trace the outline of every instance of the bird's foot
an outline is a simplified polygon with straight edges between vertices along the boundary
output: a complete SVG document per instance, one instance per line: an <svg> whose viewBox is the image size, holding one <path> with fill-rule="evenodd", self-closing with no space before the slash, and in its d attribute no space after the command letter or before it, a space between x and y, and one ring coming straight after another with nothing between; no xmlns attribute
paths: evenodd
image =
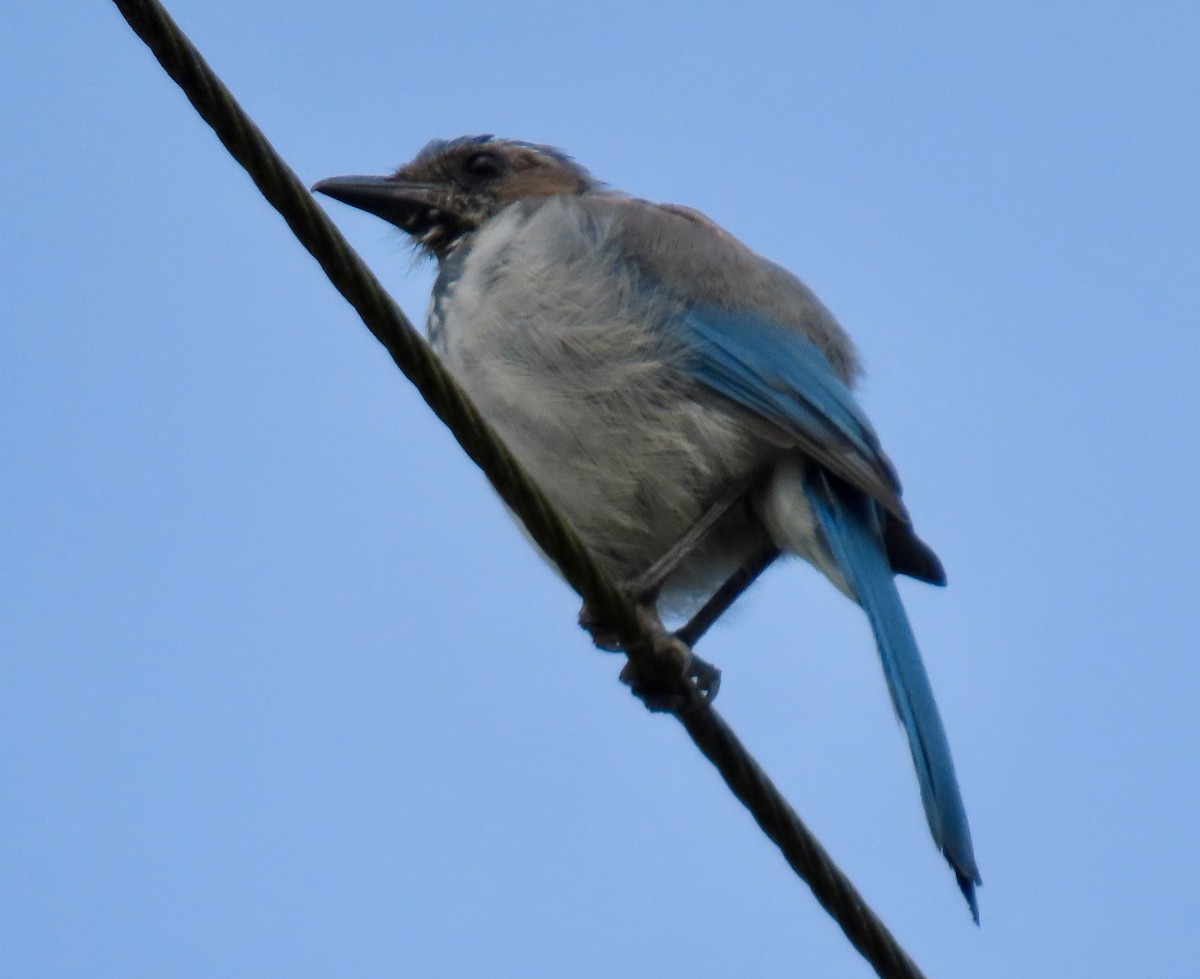
<svg viewBox="0 0 1200 979"><path fill-rule="evenodd" d="M688 713L704 703L711 703L719 691L722 671L694 653L672 634L665 633L655 638L653 655L664 665L664 670L653 677L647 676L634 660L628 660L619 677L651 712Z"/></svg>
<svg viewBox="0 0 1200 979"><path fill-rule="evenodd" d="M693 710L701 703L712 702L720 689L721 671L695 654L679 633L667 632L652 603L637 602L636 607L637 615L648 638L644 640L641 655L635 653L621 670L620 678L650 710L675 713ZM596 646L604 651L628 653L616 633L607 627L584 605L579 614L580 625L590 634Z"/></svg>

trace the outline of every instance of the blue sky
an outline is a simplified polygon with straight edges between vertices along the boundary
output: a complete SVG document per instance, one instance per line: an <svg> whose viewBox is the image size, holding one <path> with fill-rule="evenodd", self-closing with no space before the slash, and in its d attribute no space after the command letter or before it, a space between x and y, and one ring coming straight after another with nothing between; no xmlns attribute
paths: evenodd
<svg viewBox="0 0 1200 979"><path fill-rule="evenodd" d="M0 971L11 976L869 976L869 971L671 720L648 715L615 680L621 660L595 652L575 625L576 599L532 552L483 481L108 3L14 6L0 40L0 183L6 232L0 239L0 810ZM1200 13L1186 4L801 5L297 4L289 7L176 0L173 13L303 179L391 169L432 138L488 131L560 145L615 187L699 208L812 285L857 340L869 370L860 396L901 472L916 525L946 561L951 587L902 586L951 738L985 883L976 930L925 828L911 766L861 614L805 566L776 568L701 647L725 672L718 707L930 976L1190 976L1200 869L1197 448L1200 288ZM330 212L418 322L433 278L383 223L330 202Z"/></svg>

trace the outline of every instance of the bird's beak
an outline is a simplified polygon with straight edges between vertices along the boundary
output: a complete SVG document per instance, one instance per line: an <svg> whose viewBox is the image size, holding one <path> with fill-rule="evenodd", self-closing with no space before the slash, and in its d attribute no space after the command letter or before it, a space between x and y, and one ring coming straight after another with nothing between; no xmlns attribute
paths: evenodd
<svg viewBox="0 0 1200 979"><path fill-rule="evenodd" d="M426 224L438 206L439 190L435 185L409 182L393 177L367 176L342 176L322 180L313 185L312 190L373 214L406 231L412 232L416 227Z"/></svg>

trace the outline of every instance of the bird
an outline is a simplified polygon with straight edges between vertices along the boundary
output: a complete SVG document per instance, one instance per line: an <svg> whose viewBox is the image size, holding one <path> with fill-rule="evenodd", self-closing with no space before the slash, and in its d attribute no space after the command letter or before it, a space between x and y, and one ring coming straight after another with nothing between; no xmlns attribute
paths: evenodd
<svg viewBox="0 0 1200 979"><path fill-rule="evenodd" d="M609 187L559 148L482 134L432 142L390 175L324 178L312 190L389 221L439 266L427 316L427 335L433 349L495 430L611 577L667 614L694 614L679 634L693 641L762 571L784 553L804 558L864 612L874 635L891 701L907 737L928 825L978 924L977 886L981 881L949 744L915 638L894 581L897 574L944 586L942 562L913 529L895 469L851 390L861 374L860 358L847 333L807 285L693 208L639 199Z"/></svg>

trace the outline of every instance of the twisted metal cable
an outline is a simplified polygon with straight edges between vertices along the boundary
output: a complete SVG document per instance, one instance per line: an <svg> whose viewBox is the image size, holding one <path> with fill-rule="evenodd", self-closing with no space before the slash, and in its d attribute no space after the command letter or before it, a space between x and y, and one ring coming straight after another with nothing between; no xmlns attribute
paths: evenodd
<svg viewBox="0 0 1200 979"><path fill-rule="evenodd" d="M338 231L294 172L288 167L157 0L113 0L124 17L287 224L443 423L587 604L594 615L618 636L638 674L675 693L680 707L672 712L728 785L853 944L883 979L922 979L922 973L850 883L716 711L679 672L678 643L666 642L643 625L629 599L600 572L589 553L444 369L414 327Z"/></svg>

